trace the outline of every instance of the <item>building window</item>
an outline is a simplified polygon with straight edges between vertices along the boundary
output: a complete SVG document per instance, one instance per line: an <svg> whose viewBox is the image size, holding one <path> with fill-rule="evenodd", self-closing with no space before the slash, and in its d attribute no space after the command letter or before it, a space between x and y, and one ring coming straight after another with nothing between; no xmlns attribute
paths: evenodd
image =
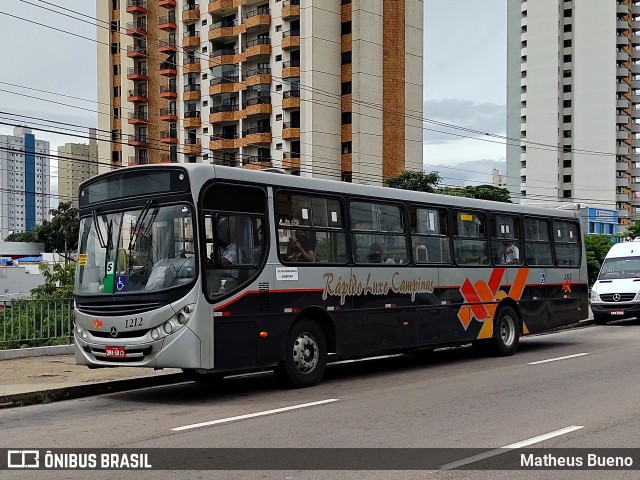
<svg viewBox="0 0 640 480"><path fill-rule="evenodd" d="M572 61L572 57L571 54L568 54L563 56L563 61L566 63L568 63Z"/></svg>
<svg viewBox="0 0 640 480"><path fill-rule="evenodd" d="M276 84L276 91L282 91L282 84Z"/></svg>
<svg viewBox="0 0 640 480"><path fill-rule="evenodd" d="M114 64L113 67L113 75L118 75L119 66L118 64Z"/></svg>
<svg viewBox="0 0 640 480"><path fill-rule="evenodd" d="M342 112L341 117L341 124L343 125L347 125L352 123L352 112Z"/></svg>
<svg viewBox="0 0 640 480"><path fill-rule="evenodd" d="M572 91L572 86L570 85L563 85L563 91L564 93L568 93Z"/></svg>
<svg viewBox="0 0 640 480"><path fill-rule="evenodd" d="M112 151L112 162L119 162L119 152L117 151Z"/></svg>
<svg viewBox="0 0 640 480"><path fill-rule="evenodd" d="M572 25L570 24L566 24L568 25L564 25L564 32L571 32L572 30Z"/></svg>
<svg viewBox="0 0 640 480"><path fill-rule="evenodd" d="M563 44L565 48L571 47L572 45L572 40L570 39L566 39Z"/></svg>
<svg viewBox="0 0 640 480"><path fill-rule="evenodd" d="M569 123L573 120L572 119L571 115L564 115L563 118L563 122L565 123Z"/></svg>
<svg viewBox="0 0 640 480"><path fill-rule="evenodd" d="M352 152L352 142L350 141L346 142L342 142L341 147L342 154L351 154Z"/></svg>
<svg viewBox="0 0 640 480"><path fill-rule="evenodd" d="M119 53L119 46L117 42L115 42L111 44L111 52L112 54L116 54Z"/></svg>
<svg viewBox="0 0 640 480"><path fill-rule="evenodd" d="M282 121L283 117L283 115L281 114L277 114L276 117L276 121Z"/></svg>
<svg viewBox="0 0 640 480"><path fill-rule="evenodd" d="M565 168L569 168L573 165L572 164L571 160L564 160L563 163L563 167Z"/></svg>
<svg viewBox="0 0 640 480"><path fill-rule="evenodd" d="M572 17L572 10L570 9L565 9L564 12L564 16L565 18L570 17Z"/></svg>
<svg viewBox="0 0 640 480"><path fill-rule="evenodd" d="M276 146L276 150L282 150L283 145L281 144L283 143L277 143Z"/></svg>
<svg viewBox="0 0 640 480"><path fill-rule="evenodd" d="M111 21L111 32L117 32L119 29L118 21Z"/></svg>
<svg viewBox="0 0 640 480"><path fill-rule="evenodd" d="M571 181L571 175L564 175L563 178L563 182L566 183L570 183Z"/></svg>
<svg viewBox="0 0 640 480"><path fill-rule="evenodd" d="M572 134L571 130L564 130L563 133L563 137L566 138L571 138Z"/></svg>
<svg viewBox="0 0 640 480"><path fill-rule="evenodd" d="M564 190L563 193L563 198L571 198L571 190Z"/></svg>
<svg viewBox="0 0 640 480"><path fill-rule="evenodd" d="M112 0L112 10L119 10L119 0Z"/></svg>
<svg viewBox="0 0 640 480"><path fill-rule="evenodd" d="M346 21L348 22L342 22L341 25L341 35L351 34L352 30L352 25L351 21Z"/></svg>
<svg viewBox="0 0 640 480"><path fill-rule="evenodd" d="M282 55L280 54L275 56L275 61L278 62L282 61Z"/></svg>
<svg viewBox="0 0 640 480"><path fill-rule="evenodd" d="M114 87L113 88L113 96L115 97L119 97L120 95L120 87L118 86Z"/></svg>
<svg viewBox="0 0 640 480"><path fill-rule="evenodd" d="M352 62L352 52L350 51L346 51L348 52L342 52L341 57L341 63L342 65L351 64Z"/></svg>
<svg viewBox="0 0 640 480"><path fill-rule="evenodd" d="M563 103L563 108L570 108L572 105L571 100L564 100Z"/></svg>
<svg viewBox="0 0 640 480"><path fill-rule="evenodd" d="M343 82L341 86L341 93L342 95L351 94L352 92L352 83L350 82Z"/></svg>
<svg viewBox="0 0 640 480"><path fill-rule="evenodd" d="M282 30L282 25L278 25L275 27L275 31L277 32L281 32Z"/></svg>

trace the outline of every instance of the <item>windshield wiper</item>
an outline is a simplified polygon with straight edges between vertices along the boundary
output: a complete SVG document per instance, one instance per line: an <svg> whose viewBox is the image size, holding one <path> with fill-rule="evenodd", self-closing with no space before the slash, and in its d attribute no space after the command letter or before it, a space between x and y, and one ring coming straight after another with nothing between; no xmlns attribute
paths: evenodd
<svg viewBox="0 0 640 480"><path fill-rule="evenodd" d="M98 240L101 248L106 249L107 245L104 239L104 237L98 221L97 212L95 208L92 212L93 223L94 223L97 235Z"/></svg>
<svg viewBox="0 0 640 480"><path fill-rule="evenodd" d="M131 237L128 248L129 252L134 248L136 244L145 219L151 207L153 201L148 200L145 205L134 226L131 235Z"/></svg>

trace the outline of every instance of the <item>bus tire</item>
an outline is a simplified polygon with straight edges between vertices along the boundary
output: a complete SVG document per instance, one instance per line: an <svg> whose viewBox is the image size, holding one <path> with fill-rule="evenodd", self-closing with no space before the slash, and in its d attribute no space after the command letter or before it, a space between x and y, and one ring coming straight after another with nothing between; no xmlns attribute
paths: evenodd
<svg viewBox="0 0 640 480"><path fill-rule="evenodd" d="M302 319L293 324L288 334L285 346L285 358L276 369L276 375L287 384L296 388L304 388L316 385L322 378L325 372L327 363L327 341L323 330L317 323L308 319Z"/></svg>
<svg viewBox="0 0 640 480"><path fill-rule="evenodd" d="M518 347L520 335L520 323L519 318L515 310L507 305L500 307L494 321L494 340L493 345L495 353L501 356L509 356L514 354Z"/></svg>

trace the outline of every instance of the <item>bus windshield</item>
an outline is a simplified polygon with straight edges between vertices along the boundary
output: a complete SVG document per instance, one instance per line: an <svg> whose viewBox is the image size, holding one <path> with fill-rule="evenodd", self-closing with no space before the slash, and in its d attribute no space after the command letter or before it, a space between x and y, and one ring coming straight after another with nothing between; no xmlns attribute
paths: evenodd
<svg viewBox="0 0 640 480"><path fill-rule="evenodd" d="M143 207L130 210L106 213L95 213L80 220L79 249L74 292L80 295L125 294L131 292L154 292L190 283L197 277L194 242L194 220L192 207L186 204L158 206L149 201Z"/></svg>

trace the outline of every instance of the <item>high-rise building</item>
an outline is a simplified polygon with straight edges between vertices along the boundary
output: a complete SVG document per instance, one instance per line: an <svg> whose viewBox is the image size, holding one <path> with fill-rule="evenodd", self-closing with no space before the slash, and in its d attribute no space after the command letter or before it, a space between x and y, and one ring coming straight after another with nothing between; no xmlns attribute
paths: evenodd
<svg viewBox="0 0 640 480"><path fill-rule="evenodd" d="M636 136L640 131L639 88L636 78L640 73L640 29L637 19L640 14L640 0L522 0L508 3L508 106L507 137L520 140L507 146L507 173L509 190L521 196L523 202L571 202L619 212L620 224L627 224L640 216L640 159L634 151L640 144Z"/></svg>
<svg viewBox="0 0 640 480"><path fill-rule="evenodd" d="M15 127L12 135L0 135L0 203L0 240L12 233L28 231L49 218L50 194L50 157L49 142L36 139L29 128Z"/></svg>
<svg viewBox="0 0 640 480"><path fill-rule="evenodd" d="M249 168L278 167L295 174L373 184L407 169L422 168L422 82L423 0L387 0L372 2L361 0L122 0L98 1L98 102L111 105L112 115L100 115L99 129L111 132L113 143L99 141L99 158L110 158L113 167L160 162L204 162Z"/></svg>
<svg viewBox="0 0 640 480"><path fill-rule="evenodd" d="M79 186L81 182L93 176L98 174L98 149L94 129L90 129L90 137L89 144L66 143L62 146L58 146L58 196L59 202L72 202L73 208L78 208L78 196Z"/></svg>

